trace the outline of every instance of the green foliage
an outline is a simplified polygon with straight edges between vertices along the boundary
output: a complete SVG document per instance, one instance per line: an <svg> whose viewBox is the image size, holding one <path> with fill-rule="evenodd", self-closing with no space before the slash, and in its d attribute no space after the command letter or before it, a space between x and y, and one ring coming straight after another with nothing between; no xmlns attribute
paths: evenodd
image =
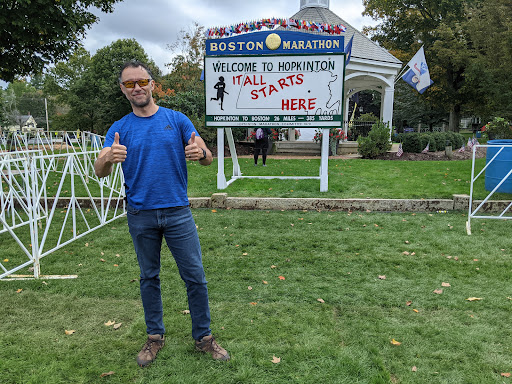
<svg viewBox="0 0 512 384"><path fill-rule="evenodd" d="M0 79L10 82L17 77L42 72L43 68L49 64L62 60L66 60L70 53L80 45L80 40L88 29L98 20L98 16L89 11L90 6L97 7L103 12L109 13L113 11L113 5L120 0L98 0L66 1L40 0L36 2L28 1L0 1L0 28L2 35L0 46Z"/></svg>
<svg viewBox="0 0 512 384"><path fill-rule="evenodd" d="M422 152L428 143L429 145L429 151L441 151L445 149L447 141L449 142L453 149L459 149L464 143L464 137L459 133L448 131L446 132L406 133L404 133L397 135L396 141L401 142L402 146L404 152L415 153L420 153Z"/></svg>
<svg viewBox="0 0 512 384"><path fill-rule="evenodd" d="M118 120L131 111L131 106L121 91L118 83L119 69L125 62L135 59L147 63L156 79L160 78L161 73L155 63L149 59L141 45L135 39L120 39L105 47L99 49L92 58L86 50L80 49L72 56L68 62L60 62L49 73L45 80L45 89L55 94L57 102L66 107L67 116L65 120L69 125L67 130L75 130L79 128L90 131L95 131L100 134L105 134L112 123ZM59 123L63 120L59 118Z"/></svg>
<svg viewBox="0 0 512 384"><path fill-rule="evenodd" d="M394 53L405 63L413 56L420 47L424 46L431 77L435 83L421 96L428 104L424 111L433 110L437 116L437 110L445 110L450 112L449 127L451 131L458 131L459 127L460 117L465 108L469 109L474 102L479 102L475 87L469 85L465 74L475 55L475 49L467 30L463 26L465 21L471 18L482 27L487 24L482 24L479 18L472 17L471 13L482 2L478 0L459 0L439 2L427 2L420 0L407 1L403 0L364 0L365 14L382 22L377 26L368 30L379 43Z"/></svg>
<svg viewBox="0 0 512 384"><path fill-rule="evenodd" d="M499 117L495 117L492 121L487 123L482 129L485 137L489 139L512 139L512 127L511 123L503 118Z"/></svg>
<svg viewBox="0 0 512 384"><path fill-rule="evenodd" d="M204 27L195 23L187 30L183 29L179 33L177 40L173 43L167 46L174 54L171 62L165 65L172 69L170 74L163 76L162 81L163 85L178 92L193 90L200 92L204 92L204 84L200 81L200 77L202 70L205 47L205 40Z"/></svg>
<svg viewBox="0 0 512 384"><path fill-rule="evenodd" d="M370 112L371 113L366 113L359 116L355 121L368 122L378 122L379 120L379 118L377 116Z"/></svg>
<svg viewBox="0 0 512 384"><path fill-rule="evenodd" d="M360 155L364 158L374 158L380 155L385 153L391 149L390 134L388 125L382 122L376 122L372 127L367 137L359 136L358 140L358 151Z"/></svg>

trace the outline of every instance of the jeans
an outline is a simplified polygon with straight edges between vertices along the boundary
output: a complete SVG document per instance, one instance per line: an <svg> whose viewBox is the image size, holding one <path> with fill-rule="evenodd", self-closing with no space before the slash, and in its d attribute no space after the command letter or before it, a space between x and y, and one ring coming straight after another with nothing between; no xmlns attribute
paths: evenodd
<svg viewBox="0 0 512 384"><path fill-rule="evenodd" d="M140 289L148 334L165 334L165 328L163 322L163 309L159 276L160 270L160 255L163 237L165 239L178 267L179 273L186 286L189 307L192 323L192 335L195 340L199 340L204 336L211 334L207 283L202 262L201 249L194 220L189 207L180 207L149 210L136 210L128 204L127 212L129 231L132 238L140 269Z"/></svg>

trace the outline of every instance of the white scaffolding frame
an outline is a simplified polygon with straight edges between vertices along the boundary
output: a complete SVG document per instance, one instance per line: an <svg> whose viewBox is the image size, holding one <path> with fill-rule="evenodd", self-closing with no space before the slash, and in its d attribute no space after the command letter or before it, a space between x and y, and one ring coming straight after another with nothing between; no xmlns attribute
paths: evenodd
<svg viewBox="0 0 512 384"><path fill-rule="evenodd" d="M486 170L497 158L502 151L506 148L512 148L512 145L488 145L478 144L473 146L472 166L471 177L470 193L468 213L468 219L466 223L466 230L468 235L471 235L471 219L487 219L508 220L512 219L512 213L510 209L512 206L512 201L500 212L496 215L492 215L481 213L484 206L489 200L498 190L505 181L511 179L512 169L508 170L507 174L504 176L487 196L474 210L473 207L473 199L474 183L483 175ZM478 148L488 148L490 147L498 149L496 153L486 164L482 170L475 176L475 166L476 152Z"/></svg>

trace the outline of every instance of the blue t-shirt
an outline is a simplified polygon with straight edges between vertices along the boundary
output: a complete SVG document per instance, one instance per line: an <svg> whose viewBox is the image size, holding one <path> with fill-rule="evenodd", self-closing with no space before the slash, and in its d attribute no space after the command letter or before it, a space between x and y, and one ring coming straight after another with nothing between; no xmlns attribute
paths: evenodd
<svg viewBox="0 0 512 384"><path fill-rule="evenodd" d="M115 122L107 132L104 147L109 147L113 144L116 131L120 137L119 143L127 147L127 157L122 166L125 179L125 186L128 203L135 209L144 210L182 206L188 205L187 188L187 168L184 149L193 132L197 132L189 119L182 113L165 108L159 107L158 111L150 117L139 117L132 113Z"/></svg>

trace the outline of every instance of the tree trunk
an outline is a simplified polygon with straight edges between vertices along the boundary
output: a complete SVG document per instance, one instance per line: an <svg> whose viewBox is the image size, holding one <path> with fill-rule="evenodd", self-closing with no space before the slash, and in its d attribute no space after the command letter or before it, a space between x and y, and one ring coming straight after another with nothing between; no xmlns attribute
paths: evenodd
<svg viewBox="0 0 512 384"><path fill-rule="evenodd" d="M449 130L455 132L459 132L460 118L460 114L461 108L460 104L456 104L451 106L449 118Z"/></svg>

